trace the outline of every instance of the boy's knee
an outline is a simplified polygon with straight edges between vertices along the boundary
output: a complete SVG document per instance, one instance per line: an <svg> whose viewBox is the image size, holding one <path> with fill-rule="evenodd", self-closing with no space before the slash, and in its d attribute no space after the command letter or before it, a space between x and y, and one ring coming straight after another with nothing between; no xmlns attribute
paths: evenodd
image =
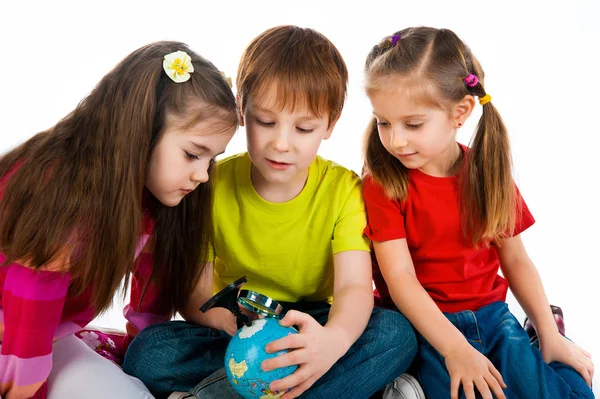
<svg viewBox="0 0 600 399"><path fill-rule="evenodd" d="M124 358L123 369L126 373L136 376L144 381L152 377L153 371L161 369L157 365L164 356L166 347L171 346L172 342L177 336L182 327L181 322L166 322L149 326L144 329L133 339L128 348Z"/></svg>
<svg viewBox="0 0 600 399"><path fill-rule="evenodd" d="M379 308L375 308L372 315L371 322L378 332L377 340L381 345L394 350L400 351L401 355L413 357L416 355L418 346L416 336L413 328L409 321L400 312Z"/></svg>

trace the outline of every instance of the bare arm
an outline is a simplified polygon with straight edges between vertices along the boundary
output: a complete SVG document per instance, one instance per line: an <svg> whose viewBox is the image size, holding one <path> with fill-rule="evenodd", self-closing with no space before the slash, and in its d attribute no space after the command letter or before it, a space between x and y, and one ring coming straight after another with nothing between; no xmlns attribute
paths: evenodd
<svg viewBox="0 0 600 399"><path fill-rule="evenodd" d="M502 244L497 250L500 259L501 267L504 276L507 280L511 289L517 300L531 321L541 339L546 336L558 334L558 330L551 311L550 306L539 275L535 266L528 255L523 245L520 235L502 240Z"/></svg>
<svg viewBox="0 0 600 399"><path fill-rule="evenodd" d="M366 327L371 315L373 307L373 296L370 254L366 251L353 250L340 252L334 255L334 268L335 272L334 283L334 300L329 314L329 318L325 327L336 331L337 336L341 338L341 342L344 354L360 336Z"/></svg>
<svg viewBox="0 0 600 399"><path fill-rule="evenodd" d="M465 338L443 314L417 279L411 256L405 239L397 239L383 242L373 242L378 262L383 276L387 284L393 300L396 305L403 314L436 350L444 357L452 350L461 345L469 345Z"/></svg>
<svg viewBox="0 0 600 399"><path fill-rule="evenodd" d="M182 316L186 321L203 326L225 331L230 335L235 335L237 328L235 317L229 310L222 308L212 308L204 313L199 310L202 305L213 295L213 275L214 261L206 264L205 268L185 308L180 312Z"/></svg>
<svg viewBox="0 0 600 399"><path fill-rule="evenodd" d="M452 399L458 399L459 387L462 385L467 398L475 398L475 387L486 398L491 398L493 393L500 399L506 399L502 389L506 386L499 372L487 358L470 345L463 335L443 314L429 295L417 280L413 262L405 239L397 239L383 242L373 242L380 268L395 304L425 338L444 358L451 381L450 391Z"/></svg>
<svg viewBox="0 0 600 399"><path fill-rule="evenodd" d="M553 316L538 272L528 255L519 236L504 239L502 245L498 250L502 271L513 293L535 328L539 338L540 348L544 361L548 363L555 361L566 364L574 368L584 379L590 387L594 372L594 366L589 353L560 335Z"/></svg>

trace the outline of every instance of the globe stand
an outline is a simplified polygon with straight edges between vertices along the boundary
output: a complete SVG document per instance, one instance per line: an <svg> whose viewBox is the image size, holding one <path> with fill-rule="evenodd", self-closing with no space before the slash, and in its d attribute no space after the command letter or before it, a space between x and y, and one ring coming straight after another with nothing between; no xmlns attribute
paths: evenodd
<svg viewBox="0 0 600 399"><path fill-rule="evenodd" d="M246 315L241 312L239 305L241 305L245 308L254 313L269 318L278 318L282 310L282 306L276 301L267 296L254 291L240 289L247 281L247 277L244 276L229 285L210 298L199 310L204 312L213 307L222 307L227 309L236 316L238 329L244 326L250 326L252 321Z"/></svg>

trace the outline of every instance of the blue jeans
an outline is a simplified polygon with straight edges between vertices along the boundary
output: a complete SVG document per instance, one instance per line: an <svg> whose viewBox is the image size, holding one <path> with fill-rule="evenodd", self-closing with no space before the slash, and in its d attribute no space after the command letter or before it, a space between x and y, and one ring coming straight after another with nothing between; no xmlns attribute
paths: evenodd
<svg viewBox="0 0 600 399"><path fill-rule="evenodd" d="M495 302L476 311L464 311L444 314L454 326L460 330L470 344L488 358L501 374L507 387L504 391L507 399L520 398L545 399L594 398L594 395L583 379L573 368L557 362L545 363L539 349L531 344L528 335L518 321L510 312L505 302ZM419 380L428 399L448 399L450 395L450 379L443 357L418 333L419 351L415 365ZM460 397L465 398L461 387ZM477 398L481 398L480 394L476 391Z"/></svg>
<svg viewBox="0 0 600 399"><path fill-rule="evenodd" d="M180 321L172 321L147 327L133 340L127 351L123 367L126 372L140 379L157 398L167 397L172 391L189 391L199 398L239 398L228 382L223 368L226 348L230 339L226 333ZM395 311L375 308L364 332L341 359L304 394L302 398L334 398L338 397L364 399L369 397L408 369L415 356L417 348L416 336L411 325L403 315ZM330 305L320 302L283 303L284 309L293 309L308 313L322 325L327 323Z"/></svg>

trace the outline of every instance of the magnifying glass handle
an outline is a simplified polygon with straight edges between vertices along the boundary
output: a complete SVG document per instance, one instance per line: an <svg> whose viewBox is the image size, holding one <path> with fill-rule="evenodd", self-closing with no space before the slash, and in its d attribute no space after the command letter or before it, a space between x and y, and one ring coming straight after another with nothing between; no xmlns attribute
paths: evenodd
<svg viewBox="0 0 600 399"><path fill-rule="evenodd" d="M238 330L245 326L249 326L251 323L249 317L244 314L240 312L237 315L236 313L237 325Z"/></svg>

